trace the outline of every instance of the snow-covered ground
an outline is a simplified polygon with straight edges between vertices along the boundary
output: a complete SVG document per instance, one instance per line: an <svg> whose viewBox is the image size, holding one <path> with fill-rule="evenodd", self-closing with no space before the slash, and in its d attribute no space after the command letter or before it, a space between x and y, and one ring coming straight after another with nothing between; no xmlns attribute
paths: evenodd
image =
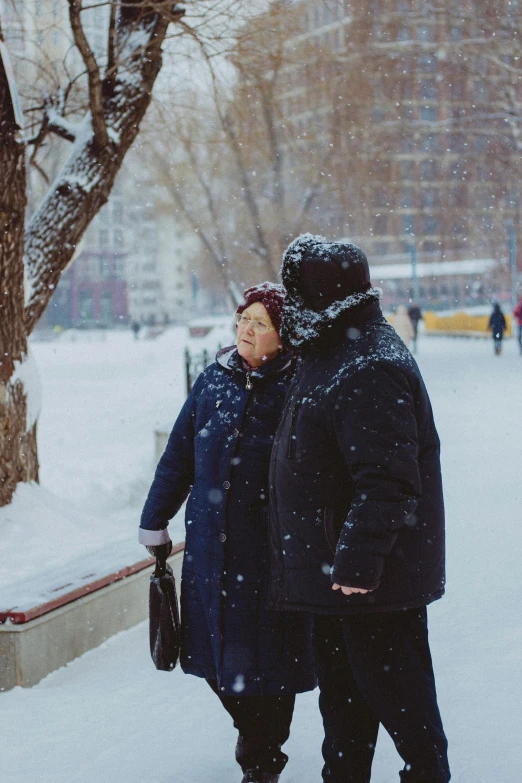
<svg viewBox="0 0 522 783"><path fill-rule="evenodd" d="M137 543L137 528L142 505L154 471L154 433L156 429L169 430L185 397L184 349L187 345L196 354L202 350L202 340L188 340L186 327L171 328L154 340L134 340L130 332L65 332L57 341L32 343L32 349L40 372L43 391L43 406L38 425L41 486L19 485L12 506L0 510L0 550L10 555L0 559L0 610L10 608L28 608L142 559L146 553ZM212 349L214 343L233 339L219 319L219 329L205 339L205 346ZM181 513L172 525L173 541L184 540L183 521Z"/></svg>
<svg viewBox="0 0 522 783"><path fill-rule="evenodd" d="M441 709L449 738L454 783L521 783L522 665L521 574L522 360L513 341L507 341L502 357L494 357L490 340L427 338L421 340L418 359L431 395L442 443L448 531L448 595L430 608L431 637ZM21 525L19 514L0 512L0 543L9 553L11 581L28 560L36 570L45 565L63 568L69 555L80 562L85 551L93 558L122 546L139 559L143 553L135 541L139 510L152 472L154 427L172 422L183 398L183 331L173 329L155 341L133 341L128 334L113 334L102 342L60 342L33 345L44 387L44 406L39 425L43 491L59 496L43 503L43 536L38 531L38 509ZM205 683L181 672L157 673L149 660L146 623L115 637L26 691L19 688L0 695L1 783L147 783L227 783L242 778L233 758L234 729ZM292 735L285 748L291 759L280 783L319 783L321 728L316 692L298 697ZM371 783L395 783L401 765L388 736L381 734ZM55 532L47 522L54 504L61 520ZM0 592L9 584L6 569L0 563ZM81 510L82 517L68 518L71 501ZM45 550L37 559L32 551L34 541ZM20 501L29 512L30 502L21 496Z"/></svg>

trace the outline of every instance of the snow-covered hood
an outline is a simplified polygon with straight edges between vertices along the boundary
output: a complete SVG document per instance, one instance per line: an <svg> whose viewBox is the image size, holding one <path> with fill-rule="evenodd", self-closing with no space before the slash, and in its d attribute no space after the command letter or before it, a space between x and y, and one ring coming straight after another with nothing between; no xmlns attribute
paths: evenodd
<svg viewBox="0 0 522 783"><path fill-rule="evenodd" d="M283 321L280 335L284 344L299 347L316 341L326 330L330 328L344 315L361 308L365 305L378 304L382 292L370 285L367 290L354 293L342 299L333 301L329 306L322 310L312 309L298 291L298 286L304 265L315 261L320 258L328 263L330 252L332 259L338 248L349 247L353 255L353 266L359 263L367 265L366 256L357 248L347 243L331 243L323 237L310 234L303 234L291 243L285 252L281 272L282 280L287 292L283 309ZM339 275L339 267L324 263L324 275ZM349 280L350 270L345 277ZM359 268L356 273L361 277Z"/></svg>

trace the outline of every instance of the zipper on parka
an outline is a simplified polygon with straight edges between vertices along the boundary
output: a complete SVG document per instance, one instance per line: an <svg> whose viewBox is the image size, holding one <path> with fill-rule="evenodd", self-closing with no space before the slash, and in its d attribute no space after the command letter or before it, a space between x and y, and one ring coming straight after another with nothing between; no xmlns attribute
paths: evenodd
<svg viewBox="0 0 522 783"><path fill-rule="evenodd" d="M291 417L289 438L287 456L288 458L293 459L296 457L296 423L300 405L300 402L297 402L292 409L291 413Z"/></svg>

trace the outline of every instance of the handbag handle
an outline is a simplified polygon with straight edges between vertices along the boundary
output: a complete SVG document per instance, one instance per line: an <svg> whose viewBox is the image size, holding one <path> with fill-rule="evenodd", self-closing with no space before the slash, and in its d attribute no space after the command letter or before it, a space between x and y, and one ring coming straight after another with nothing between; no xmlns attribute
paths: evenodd
<svg viewBox="0 0 522 783"><path fill-rule="evenodd" d="M163 577L166 573L167 565L167 558L162 558L156 557L156 561L155 565L154 576L155 578L159 578Z"/></svg>

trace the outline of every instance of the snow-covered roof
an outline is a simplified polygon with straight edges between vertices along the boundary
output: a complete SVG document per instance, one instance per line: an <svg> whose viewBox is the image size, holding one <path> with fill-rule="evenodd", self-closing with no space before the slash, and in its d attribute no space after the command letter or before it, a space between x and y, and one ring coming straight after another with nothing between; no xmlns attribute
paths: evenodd
<svg viewBox="0 0 522 783"><path fill-rule="evenodd" d="M484 274L495 266L497 262L493 259L467 259L469 260L433 262L425 263L421 262L416 264L417 278L479 274ZM391 279L412 279L412 263L399 263L397 264L371 265L370 270L372 279L375 283Z"/></svg>

